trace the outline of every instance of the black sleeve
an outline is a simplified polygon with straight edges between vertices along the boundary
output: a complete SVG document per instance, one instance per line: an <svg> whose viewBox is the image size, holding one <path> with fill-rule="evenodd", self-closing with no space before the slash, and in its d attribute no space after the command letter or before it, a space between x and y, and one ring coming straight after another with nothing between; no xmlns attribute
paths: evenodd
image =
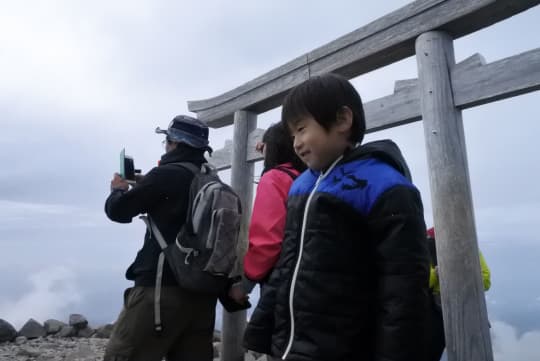
<svg viewBox="0 0 540 361"><path fill-rule="evenodd" d="M260 289L260 296L259 301L251 316L244 333L243 345L246 349L270 355L272 354L272 336L275 323L274 316L274 312L276 297L276 285L271 283L279 278L275 277L271 277L269 283ZM272 272L273 273L277 272L275 268Z"/></svg>
<svg viewBox="0 0 540 361"><path fill-rule="evenodd" d="M368 220L375 251L377 279L376 355L376 360L382 361L415 360L424 360L429 312L429 261L422 204L419 192L415 188L404 186L396 186L385 192L377 201L370 213Z"/></svg>
<svg viewBox="0 0 540 361"><path fill-rule="evenodd" d="M165 196L166 188L161 169L153 168L141 181L127 191L113 190L107 199L105 205L105 212L110 220L122 223L130 223L135 216L146 213Z"/></svg>

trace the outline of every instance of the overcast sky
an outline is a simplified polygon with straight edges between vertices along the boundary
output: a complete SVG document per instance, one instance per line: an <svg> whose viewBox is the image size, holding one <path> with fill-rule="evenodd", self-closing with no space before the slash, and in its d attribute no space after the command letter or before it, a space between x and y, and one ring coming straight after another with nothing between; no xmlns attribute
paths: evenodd
<svg viewBox="0 0 540 361"><path fill-rule="evenodd" d="M118 168L118 155L123 146L145 172L155 165L163 151L161 137L152 133L157 125L164 127L176 114L187 113L187 101L214 97L409 3L405 0L369 2L359 1L191 1L77 1L61 0L39 1L2 1L0 8L0 317L20 327L30 316L42 322L51 317L66 320L70 313L81 312L95 325L114 320L121 306L122 289L129 286L123 275L142 243L143 222L122 225L109 222L103 212L103 203L108 194L110 177ZM538 281L540 250L540 200L538 146L540 131L539 92L464 111L464 119L479 244L492 271L492 289L486 294L497 360L524 360L540 357L540 285ZM540 46L539 7L455 42L455 51L458 62L479 51L490 62ZM432 224L431 203L422 126L421 122L369 135L368 140L390 137L401 146L424 199L426 223ZM414 57L352 80L365 102L392 93L394 80L418 77ZM231 127L210 132L212 146L219 149L231 134ZM259 126L264 128L279 118L279 109L259 116Z"/></svg>

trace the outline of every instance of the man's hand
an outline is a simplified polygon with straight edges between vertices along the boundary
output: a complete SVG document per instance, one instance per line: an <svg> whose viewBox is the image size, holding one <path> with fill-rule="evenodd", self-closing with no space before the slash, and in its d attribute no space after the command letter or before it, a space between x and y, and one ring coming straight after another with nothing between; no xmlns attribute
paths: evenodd
<svg viewBox="0 0 540 361"><path fill-rule="evenodd" d="M129 189L129 185L127 181L122 178L118 173L114 173L113 178L110 185L111 187L111 191L116 190L127 190Z"/></svg>
<svg viewBox="0 0 540 361"><path fill-rule="evenodd" d="M244 304L248 301L249 297L244 290L241 283L237 283L237 284L232 285L228 293L229 297L239 304Z"/></svg>

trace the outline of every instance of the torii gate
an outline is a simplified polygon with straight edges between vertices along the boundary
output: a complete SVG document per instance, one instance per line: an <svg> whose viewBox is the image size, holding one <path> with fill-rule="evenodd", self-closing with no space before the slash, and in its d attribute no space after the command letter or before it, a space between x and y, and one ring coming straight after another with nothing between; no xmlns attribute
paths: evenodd
<svg viewBox="0 0 540 361"><path fill-rule="evenodd" d="M247 230L252 194L253 163L262 159L253 149L263 131L255 128L258 114L279 106L288 90L314 75L333 72L352 78L416 54L419 78L396 81L394 94L364 103L368 133L420 120L423 121L437 241L436 245L441 278L441 291L448 359L452 361L493 361L493 356L480 270L476 232L461 110L540 89L540 48L487 64L478 53L455 65L453 41L540 4L540 0L418 0L350 33L289 62L224 94L204 100L188 102L188 108L211 127L221 127L234 123L233 142L214 152L213 161L219 169L232 168L231 184L241 196L246 210L242 228L242 255L247 246ZM223 315L222 361L245 360L241 342L246 320L245 312Z"/></svg>

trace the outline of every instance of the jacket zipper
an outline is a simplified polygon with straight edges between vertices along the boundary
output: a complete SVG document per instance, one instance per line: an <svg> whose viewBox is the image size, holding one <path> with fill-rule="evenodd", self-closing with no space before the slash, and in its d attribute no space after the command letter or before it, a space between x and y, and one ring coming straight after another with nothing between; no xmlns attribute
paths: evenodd
<svg viewBox="0 0 540 361"><path fill-rule="evenodd" d="M293 304L295 286L297 277L299 270L302 257L305 234L305 230L307 222L307 217L310 203L313 196L317 190L320 183L332 170L338 162L342 159L343 155L335 160L325 173L321 173L317 180L313 189L307 199L304 211L301 233L301 237L300 241L298 258L296 263L290 288L289 297L290 323L290 335L289 339L288 344L281 358L285 360L289 353L292 347L294 336L295 328Z"/></svg>

